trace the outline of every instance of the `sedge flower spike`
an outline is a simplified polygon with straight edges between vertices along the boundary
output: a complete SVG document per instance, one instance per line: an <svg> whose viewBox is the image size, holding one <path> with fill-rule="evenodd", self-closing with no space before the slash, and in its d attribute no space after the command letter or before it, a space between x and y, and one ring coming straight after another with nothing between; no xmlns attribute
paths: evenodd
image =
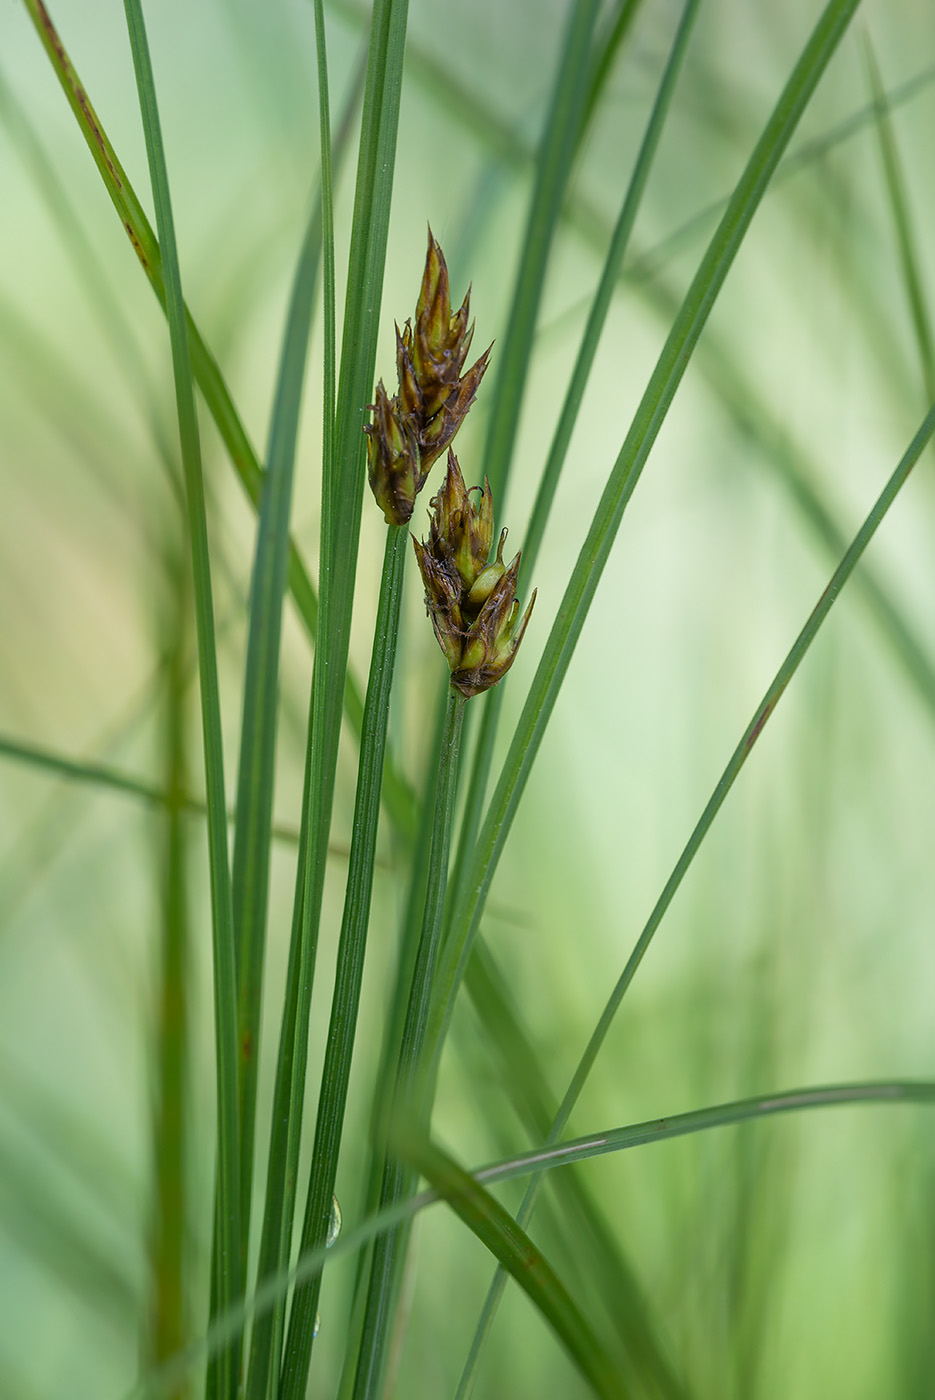
<svg viewBox="0 0 935 1400"><path fill-rule="evenodd" d="M477 505L472 501L453 450L449 449L447 473L442 487L432 500L428 540L421 542L412 538L425 589L425 603L438 641L448 663L453 685L468 698L487 690L501 679L511 667L532 612L536 595L535 591L521 621L517 627L520 606L515 596L521 553L504 566L502 554L507 532L502 530L495 555L492 559L493 507L489 484L486 480Z"/></svg>
<svg viewBox="0 0 935 1400"><path fill-rule="evenodd" d="M401 332L396 326L398 391L391 399L380 381L371 409L373 421L363 429L367 435L368 476L371 489L389 525L405 524L411 517L415 500L434 462L449 447L474 401L488 363L489 349L464 373L475 326L469 320L470 289L458 311L452 312L448 271L442 250L429 229L429 245L414 322L407 320Z"/></svg>

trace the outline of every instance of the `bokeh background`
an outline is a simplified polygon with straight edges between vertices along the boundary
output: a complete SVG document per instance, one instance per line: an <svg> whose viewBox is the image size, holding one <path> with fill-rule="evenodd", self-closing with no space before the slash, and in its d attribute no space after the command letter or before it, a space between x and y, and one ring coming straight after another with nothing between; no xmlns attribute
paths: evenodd
<svg viewBox="0 0 935 1400"><path fill-rule="evenodd" d="M151 1059L162 818L139 799L41 769L18 745L160 781L166 549L179 523L170 482L176 451L168 340L163 320L24 11L9 3L0 18L0 900L0 1393L25 1399L119 1397L136 1376L151 1168ZM740 734L837 562L808 503L817 499L849 540L915 431L933 392L911 317L866 67L869 38L887 91L927 307L935 307L935 11L923 0L863 5L792 142L793 159L756 216L624 520L495 882L485 928L554 1093L560 1095L638 933ZM812 1082L931 1075L935 1061L935 463L929 448L860 568L885 590L921 649L913 671L856 579L845 590L728 802L646 957L574 1117L579 1132ZM643 1287L689 1395L740 1399L931 1396L935 1369L935 1136L930 1109L863 1107L733 1129L597 1160L583 1169ZM187 298L259 451L264 449L288 287L318 173L312 8L301 1L165 0L146 8ZM504 746L607 475L707 237L820 10L813 0L771 6L708 0L702 8L536 570L537 609L505 696ZM455 296L471 284L479 347L503 335L531 184L531 166L568 8L567 0L413 0L377 373L393 376L393 321L412 313L429 222L447 253ZM519 545L619 203L681 7L646 0L583 151L551 263L504 520ZM421 1219L397 1395L452 1394L491 1269L479 1244L440 1207ZM204 829L192 817L191 1319L203 1325L213 1166L212 1023ZM234 788L253 517L206 413L203 417L230 792ZM147 172L123 12L116 0L62 0L51 12L101 119L147 209ZM527 1146L468 1005L456 1016L435 1118L439 1137L469 1165ZM384 832L340 1196L347 1221L357 1218L372 1077L404 883ZM584 1385L526 1298L510 1289L479 1376L478 1397L576 1397ZM414 782L425 775L428 718L442 667L411 569L392 723L395 746ZM276 815L286 829L297 825L311 656L305 633L287 607ZM355 749L343 751L309 1061L317 1066L327 1018L353 800ZM314 574L317 556L321 322L311 352L294 506L294 531ZM282 840L274 859L265 1027L272 1059L290 921L295 846ZM310 1394L336 1395L353 1261L327 1274ZM351 664L365 676L382 551L383 519L366 499ZM347 0L327 9L334 113L352 91L365 37L363 11ZM543 1216L541 1238L587 1299L587 1256ZM339 296L353 199L353 139L336 187ZM458 445L466 478L483 479L484 393ZM192 681L190 773L200 791L197 694Z"/></svg>

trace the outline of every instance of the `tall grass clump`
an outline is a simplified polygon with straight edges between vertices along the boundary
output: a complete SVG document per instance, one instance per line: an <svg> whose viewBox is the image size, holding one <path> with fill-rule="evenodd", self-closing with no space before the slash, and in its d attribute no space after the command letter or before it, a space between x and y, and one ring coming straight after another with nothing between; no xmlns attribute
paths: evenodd
<svg viewBox="0 0 935 1400"><path fill-rule="evenodd" d="M22 0L0 57L0 110L8 192L0 307L4 370L3 652L0 1041L0 1394L275 1400L599 1395L664 1400L929 1394L933 1350L931 938L935 667L930 479L935 418L931 170L935 68L931 34L913 9L831 0L754 13L730 0L565 0L538 7L341 0L263 9L232 1L195 12L125 0L125 17Z"/></svg>

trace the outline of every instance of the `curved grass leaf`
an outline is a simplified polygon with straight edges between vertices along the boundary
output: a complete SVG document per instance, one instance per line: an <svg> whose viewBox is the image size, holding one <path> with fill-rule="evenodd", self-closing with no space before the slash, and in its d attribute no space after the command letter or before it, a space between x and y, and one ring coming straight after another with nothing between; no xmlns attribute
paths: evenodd
<svg viewBox="0 0 935 1400"><path fill-rule="evenodd" d="M502 1181L562 1165L567 1165L609 1153L671 1139L719 1127L760 1120L773 1116L806 1109L874 1103L935 1103L935 1081L913 1081L899 1080L818 1086L753 1097L711 1107L641 1122L517 1155L508 1162L502 1161L474 1172L472 1177L481 1182Z"/></svg>
<svg viewBox="0 0 935 1400"><path fill-rule="evenodd" d="M220 705L202 465L185 311L182 294L166 168L149 53L139 0L124 0L138 90L158 228L161 238L167 319L169 326L192 557L204 744L213 947L218 1153L218 1252L213 1295L221 1312L230 1308L242 1292L239 1170L240 1166L236 987L232 902L227 843L227 826ZM237 1340L217 1357L218 1395L234 1400L240 1378Z"/></svg>
<svg viewBox="0 0 935 1400"><path fill-rule="evenodd" d="M572 1143L554 1145L479 1168L470 1175L475 1181L488 1184L570 1164L609 1152L743 1122L753 1122L769 1116L831 1106L935 1102L935 1081L906 1081L900 1080L841 1084L776 1093L653 1120L575 1139ZM361 1250L378 1236L440 1200L434 1188L364 1220L357 1228L343 1233L331 1248L320 1248L300 1258L293 1269L269 1280L254 1295L214 1322L204 1338L162 1368L142 1377L123 1400L160 1400L206 1356L221 1347L252 1318L261 1317L292 1284L304 1282L330 1262ZM393 1142L397 1151L409 1151L410 1139L400 1134Z"/></svg>

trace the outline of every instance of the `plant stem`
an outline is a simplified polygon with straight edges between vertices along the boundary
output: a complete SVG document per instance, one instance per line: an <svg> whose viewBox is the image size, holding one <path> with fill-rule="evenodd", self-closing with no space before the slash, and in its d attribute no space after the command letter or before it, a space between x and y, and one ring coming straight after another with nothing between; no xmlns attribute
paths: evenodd
<svg viewBox="0 0 935 1400"><path fill-rule="evenodd" d="M338 1162L356 1028L370 909L389 703L395 659L408 531L404 525L388 528L383 571L363 725L353 831L330 1026L322 1074L318 1114L301 1247L303 1254L319 1246L327 1237ZM319 1273L296 1292L293 1300L280 1389L282 1400L305 1394L321 1277Z"/></svg>
<svg viewBox="0 0 935 1400"><path fill-rule="evenodd" d="M393 1105L394 1111L418 1112L427 1070L423 1055L442 926L461 732L466 698L450 686L445 724L439 754L437 786L423 921L397 1066ZM353 1395L355 1400L371 1400L380 1393L394 1311L398 1278L409 1230L403 1226L380 1237L375 1244ZM414 1170L392 1155L385 1162L379 1203L381 1211L411 1195L414 1184Z"/></svg>
<svg viewBox="0 0 935 1400"><path fill-rule="evenodd" d="M151 63L140 0L124 0L162 254L166 310L170 337L192 559L204 746L213 943L218 1136L217 1199L217 1272L213 1280L212 1302L223 1312L242 1295L239 1166L239 1111L237 1073L236 975L217 658L203 474L185 305L183 299L168 180ZM224 1400L233 1400L237 1393L240 1367L240 1340L236 1337L229 1348L217 1358L217 1369L209 1371L209 1390L216 1377L216 1394Z"/></svg>

